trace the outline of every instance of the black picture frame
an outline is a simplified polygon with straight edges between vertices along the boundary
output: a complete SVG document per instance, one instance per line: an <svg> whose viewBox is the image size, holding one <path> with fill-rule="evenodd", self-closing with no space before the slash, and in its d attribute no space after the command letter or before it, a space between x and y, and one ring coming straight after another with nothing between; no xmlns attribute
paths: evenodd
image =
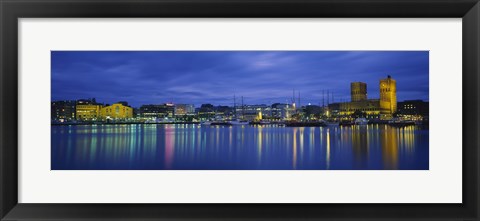
<svg viewBox="0 0 480 221"><path fill-rule="evenodd" d="M93 220L102 219L119 220L185 220L198 219L237 220L241 219L254 220L288 219L297 220L368 220L372 219L389 220L479 220L479 154L478 129L480 56L480 5L477 0L288 0L219 0L120 0L116 1L102 0L0 0L1 59L0 90L0 216L2 220ZM462 18L463 70L462 80L463 140L463 203L459 204L22 204L18 204L18 71L18 18L46 18L54 18L84 18L183 17L212 17L216 18L237 17L288 17L356 17L389 18L393 17L422 18L428 17L435 18L451 17Z"/></svg>

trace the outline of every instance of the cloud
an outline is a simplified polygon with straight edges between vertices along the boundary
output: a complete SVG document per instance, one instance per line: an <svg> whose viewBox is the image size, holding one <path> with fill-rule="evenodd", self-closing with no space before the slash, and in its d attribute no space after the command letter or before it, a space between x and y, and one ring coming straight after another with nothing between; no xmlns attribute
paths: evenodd
<svg viewBox="0 0 480 221"><path fill-rule="evenodd" d="M429 69L428 62L428 52L416 51L242 51L149 51L141 52L121 51L117 52L103 51L88 52L82 51L53 51L52 56L52 100L96 97L99 102L111 103L121 100L126 100L134 106L150 103L160 103L172 101L199 105L203 103L213 103L217 105L232 105L234 93L237 97L243 96L247 103L264 103L285 102L292 97L292 89L301 93L303 103L321 103L323 91L333 92L335 100L349 100L350 82L359 81L368 83L368 95L372 98L378 98L378 81L390 74L397 81L398 99L419 99L428 100Z"/></svg>

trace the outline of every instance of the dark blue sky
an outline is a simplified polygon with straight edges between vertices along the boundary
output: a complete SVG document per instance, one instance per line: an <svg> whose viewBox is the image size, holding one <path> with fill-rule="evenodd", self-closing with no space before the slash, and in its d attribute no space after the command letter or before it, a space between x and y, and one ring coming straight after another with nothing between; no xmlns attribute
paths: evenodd
<svg viewBox="0 0 480 221"><path fill-rule="evenodd" d="M322 103L322 90L333 92L335 101L350 101L350 83L356 81L367 82L368 98L379 98L379 80L390 74L397 82L397 95L398 101L413 99L428 100L429 78L429 51L217 51L52 51L52 100L73 100L94 97L101 103L113 103L119 101L126 101L134 107L138 107L143 104L158 104L167 102L195 104L210 103L217 105L233 105L234 93L239 98L243 95L245 104L269 104L277 102L284 103L292 98L292 90L300 92L302 105L307 103L318 104Z"/></svg>

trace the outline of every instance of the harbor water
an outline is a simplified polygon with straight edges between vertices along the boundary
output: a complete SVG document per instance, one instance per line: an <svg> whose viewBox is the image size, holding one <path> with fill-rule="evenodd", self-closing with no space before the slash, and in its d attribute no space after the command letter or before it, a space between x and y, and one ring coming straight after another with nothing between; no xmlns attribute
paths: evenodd
<svg viewBox="0 0 480 221"><path fill-rule="evenodd" d="M400 127L379 124L327 127L286 127L275 125L209 126L202 126L198 124L132 124L128 125L51 125L51 170L58 170L398 170L429 170L429 131L423 127L413 125Z"/></svg>

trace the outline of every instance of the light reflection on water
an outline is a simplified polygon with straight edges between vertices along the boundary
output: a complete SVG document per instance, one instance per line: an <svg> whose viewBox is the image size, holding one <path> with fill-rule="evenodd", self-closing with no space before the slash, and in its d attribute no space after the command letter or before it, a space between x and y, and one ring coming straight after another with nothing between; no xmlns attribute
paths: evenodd
<svg viewBox="0 0 480 221"><path fill-rule="evenodd" d="M329 170L401 169L422 170L428 169L429 161L429 131L416 126L410 126L398 128L385 125L376 125L337 127L304 127L252 126L204 126L188 124L134 124L130 125L98 125L52 126L52 169L57 170L79 169L86 170L118 169L125 170L163 170L167 169L180 170L228 169L251 170Z"/></svg>

